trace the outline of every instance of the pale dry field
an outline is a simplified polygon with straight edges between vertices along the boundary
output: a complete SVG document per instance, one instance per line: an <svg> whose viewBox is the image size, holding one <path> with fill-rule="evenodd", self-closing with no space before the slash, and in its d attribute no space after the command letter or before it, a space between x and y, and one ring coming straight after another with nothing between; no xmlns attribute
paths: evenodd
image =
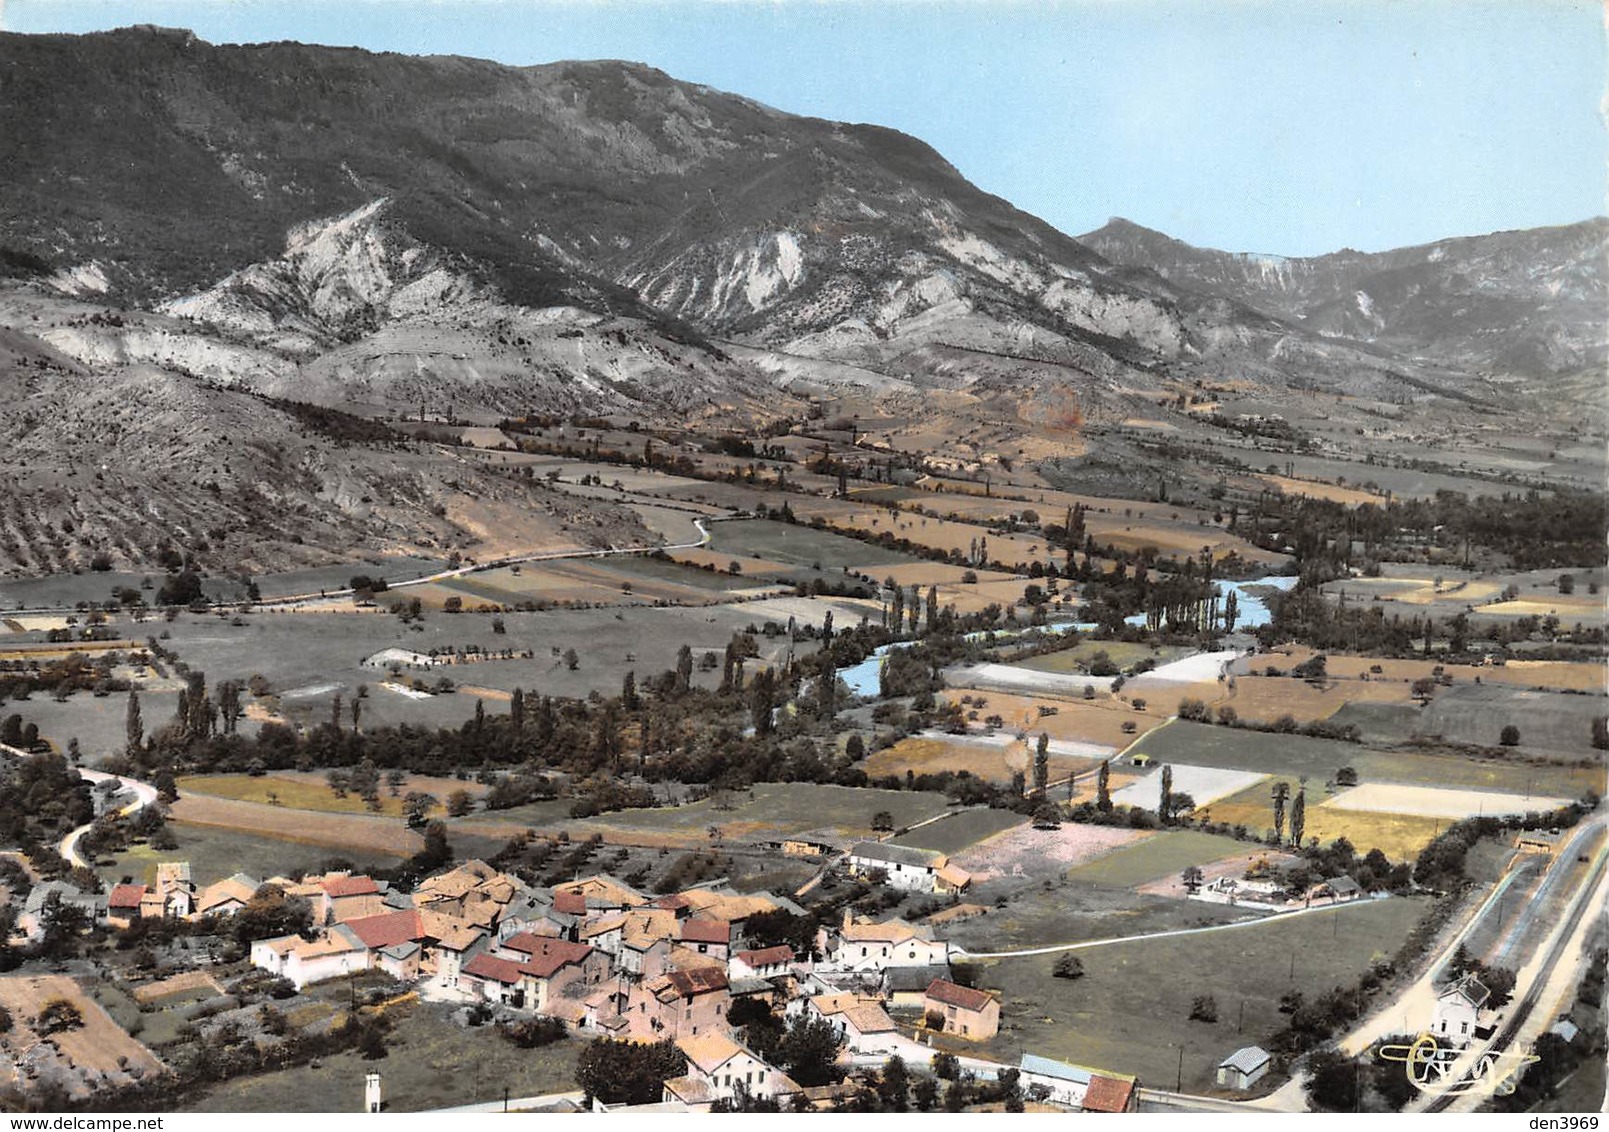
<svg viewBox="0 0 1609 1132"><path fill-rule="evenodd" d="M1323 688L1316 688L1304 681L1288 677L1248 676L1236 676L1233 686L1218 701L1219 706L1232 706L1242 719L1267 723L1287 713L1301 723L1325 719L1349 702L1406 703L1411 701L1409 682L1373 680L1367 682L1355 679L1326 684Z"/></svg>
<svg viewBox="0 0 1609 1132"><path fill-rule="evenodd" d="M12 1014L13 1028L0 1038L0 1050L19 1058L29 1049L36 1051L30 1060L70 1073L78 1081L68 1090L75 1096L83 1096L93 1091L82 1081L85 1075L97 1079L103 1076L113 1084L127 1084L134 1080L128 1069L148 1076L165 1070L151 1051L121 1028L72 978L62 975L0 977L0 1004ZM65 999L78 1008L84 1025L54 1033L48 1037L56 1052L53 1056L32 1028L43 1006L55 999Z"/></svg>
<svg viewBox="0 0 1609 1132"><path fill-rule="evenodd" d="M1410 684L1417 679L1431 676L1435 668L1440 667L1456 683L1474 683L1477 676L1485 683L1586 691L1604 691L1609 677L1609 667L1602 663L1582 662L1512 660L1501 666L1446 664L1438 660L1385 659L1329 653L1326 660L1326 672L1333 679L1360 680L1367 674L1370 683L1393 682ZM1271 664L1288 671L1313 656L1313 650L1300 647L1286 647L1237 662L1233 671L1258 673ZM1370 673L1375 664L1382 669L1381 674Z"/></svg>
<svg viewBox="0 0 1609 1132"><path fill-rule="evenodd" d="M1188 793L1194 800L1198 809L1208 807L1215 801L1249 790L1266 776L1257 772L1176 764L1170 764L1173 775L1172 788L1173 794ZM1160 767L1151 774L1111 793L1114 804L1133 806L1154 811L1159 806L1162 774Z"/></svg>
<svg viewBox="0 0 1609 1132"><path fill-rule="evenodd" d="M980 882L1011 875L1043 875L1048 864L1057 873L1093 861L1115 850L1152 836L1151 832L1123 828L1064 823L1058 830L1038 830L1029 825L1023 825L986 839L954 856L953 860Z"/></svg>
<svg viewBox="0 0 1609 1132"><path fill-rule="evenodd" d="M1366 783L1340 792L1321 803L1326 808L1371 813L1400 814L1453 819L1484 815L1490 816L1552 810L1568 804L1568 799L1510 793L1377 783Z"/></svg>
<svg viewBox="0 0 1609 1132"><path fill-rule="evenodd" d="M1292 478L1272 474L1260 473L1254 477L1287 495L1294 496L1300 495L1315 499L1322 499L1349 505L1369 503L1380 504L1381 496L1355 488L1339 485Z"/></svg>
<svg viewBox="0 0 1609 1132"><path fill-rule="evenodd" d="M198 794L187 794L169 808L174 820L195 825L237 830L298 843L356 850L371 850L403 856L413 855L422 846L422 837L397 819L347 813L317 812Z"/></svg>

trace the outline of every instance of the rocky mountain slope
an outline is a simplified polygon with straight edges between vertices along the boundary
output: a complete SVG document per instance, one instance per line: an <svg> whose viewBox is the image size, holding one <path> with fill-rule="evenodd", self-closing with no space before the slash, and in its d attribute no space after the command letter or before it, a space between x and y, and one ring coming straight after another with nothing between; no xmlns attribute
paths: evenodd
<svg viewBox="0 0 1609 1132"><path fill-rule="evenodd" d="M1231 376L1282 391L1291 385L1388 395L1453 382L1479 397L1490 392L1414 361L1416 385L1402 383L1404 362L1290 326L1239 302L1124 268L969 183L926 144L889 130L800 118L627 63L567 63L521 69L461 58L417 58L287 44L215 48L184 32L144 28L90 36L0 37L0 114L31 127L0 136L0 153L16 190L0 221L5 262L76 295L155 305L256 354L250 385L366 404L454 394L501 411L528 400L616 407L633 400L676 414L705 401L753 402L757 386L786 369L802 390L845 380L845 369L777 363L775 356L847 363L851 380L955 384L954 350L1023 359L1037 378L1050 366L1087 419L1126 417L1134 398L1181 378ZM625 352L576 351L577 320L610 319ZM743 365L713 340L762 349ZM420 338L456 338L448 350L419 350Z"/></svg>
<svg viewBox="0 0 1609 1132"><path fill-rule="evenodd" d="M1601 373L1609 358L1609 272L1606 260L1609 220L1597 218L1573 225L1443 240L1430 244L1372 254L1346 250L1307 259L1203 250L1119 218L1078 239L1110 261L1152 271L1181 287L1226 296L1321 335L1373 343L1412 356L1496 374L1543 377Z"/></svg>

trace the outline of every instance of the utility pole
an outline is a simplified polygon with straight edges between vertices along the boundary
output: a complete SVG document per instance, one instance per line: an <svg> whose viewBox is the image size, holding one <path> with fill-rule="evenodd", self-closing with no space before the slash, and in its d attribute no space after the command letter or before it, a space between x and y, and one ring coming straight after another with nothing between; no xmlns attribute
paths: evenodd
<svg viewBox="0 0 1609 1132"><path fill-rule="evenodd" d="M1181 1043L1179 1047L1178 1071L1176 1083L1176 1093L1182 1093L1182 1067L1184 1051Z"/></svg>

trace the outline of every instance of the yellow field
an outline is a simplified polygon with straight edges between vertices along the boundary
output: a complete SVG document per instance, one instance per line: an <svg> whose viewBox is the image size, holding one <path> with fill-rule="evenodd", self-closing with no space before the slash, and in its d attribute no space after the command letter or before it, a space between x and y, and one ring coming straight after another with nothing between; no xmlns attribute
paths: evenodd
<svg viewBox="0 0 1609 1132"><path fill-rule="evenodd" d="M1394 861L1412 860L1451 821L1427 817L1340 810L1319 805L1326 797L1321 786L1315 791L1309 783L1304 841L1315 837L1324 845L1344 835L1360 855L1375 847ZM1272 777L1245 791L1217 801L1195 815L1216 822L1245 825L1249 831L1259 835L1274 828L1270 790L1277 779ZM1294 798L1298 783L1287 778Z"/></svg>
<svg viewBox="0 0 1609 1132"><path fill-rule="evenodd" d="M909 770L921 774L966 770L975 776L994 782L1008 782L1014 772L1028 772L1030 762L1029 745L1023 742L1012 742L1009 746L995 747L983 744L913 736L869 756L861 766L870 776L903 775ZM1050 780L1054 781L1070 774L1081 774L1097 765L1099 760L1064 756L1052 753L1049 759ZM1111 775L1112 789L1118 789L1120 774Z"/></svg>
<svg viewBox="0 0 1609 1132"><path fill-rule="evenodd" d="M272 773L259 777L240 774L180 777L177 782L181 796L200 795L251 803L282 810L327 813L372 814L388 817L401 817L403 813L401 796L416 790L432 794L440 801L446 792L464 788L472 794L484 793L485 787L478 784L448 779L408 777L400 788L400 795L393 798L382 773L380 811L371 811L363 800L353 793L338 799L322 776L306 776L283 773Z"/></svg>
<svg viewBox="0 0 1609 1132"><path fill-rule="evenodd" d="M1258 474L1254 478L1263 481L1287 495L1299 495L1351 505L1380 502L1382 497L1359 489L1344 486L1269 474Z"/></svg>
<svg viewBox="0 0 1609 1132"><path fill-rule="evenodd" d="M1302 723L1325 719L1349 702L1407 703L1411 700L1409 683L1379 679L1368 681L1353 679L1335 682L1321 689L1293 677L1236 676L1234 686L1217 702L1222 706L1231 706L1243 719L1267 722L1287 713Z"/></svg>
<svg viewBox="0 0 1609 1132"><path fill-rule="evenodd" d="M947 701L959 703L963 695L985 700L985 706L961 705L968 711L977 710L981 720L996 714L1001 716L1007 729L1025 731L1034 737L1042 732L1057 740L1070 740L1101 744L1121 750L1165 721L1173 706L1156 699L1147 712L1137 712L1129 705L1103 692L1092 700L1043 696L1035 697L957 687L946 689L942 694ZM1055 707L1057 714L1040 717L1039 706ZM1128 722L1136 724L1135 734L1123 734L1122 725Z"/></svg>
<svg viewBox="0 0 1609 1132"><path fill-rule="evenodd" d="M169 810L175 822L260 834L277 840L357 851L370 850L402 856L413 855L422 844L422 837L394 818L378 815L296 809L195 793L186 795L181 785L181 797Z"/></svg>
<svg viewBox="0 0 1609 1132"><path fill-rule="evenodd" d="M1522 598L1512 601L1481 605L1479 612L1492 615L1531 616L1543 617L1554 614L1567 624L1577 620L1603 620L1605 612L1602 596L1577 594L1567 596L1554 593L1542 598Z"/></svg>

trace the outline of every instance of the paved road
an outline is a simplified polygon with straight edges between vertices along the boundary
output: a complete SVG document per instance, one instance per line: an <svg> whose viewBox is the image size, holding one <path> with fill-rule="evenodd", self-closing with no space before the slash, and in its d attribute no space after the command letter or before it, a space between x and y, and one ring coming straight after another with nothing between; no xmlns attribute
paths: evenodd
<svg viewBox="0 0 1609 1132"><path fill-rule="evenodd" d="M478 1113L525 1112L567 1101L580 1105L586 1097L581 1090L533 1096L516 1097L472 1104L427 1111L441 1113Z"/></svg>
<svg viewBox="0 0 1609 1132"><path fill-rule="evenodd" d="M91 770L79 769L80 776L94 784L114 779L121 784L120 789L135 794L134 800L122 807L118 812L122 816L130 815L155 802L158 796L156 788L141 781ZM91 863L80 856L77 850L77 844L94 823L90 823L76 828L68 833L60 843L59 854L75 867L89 867Z"/></svg>

